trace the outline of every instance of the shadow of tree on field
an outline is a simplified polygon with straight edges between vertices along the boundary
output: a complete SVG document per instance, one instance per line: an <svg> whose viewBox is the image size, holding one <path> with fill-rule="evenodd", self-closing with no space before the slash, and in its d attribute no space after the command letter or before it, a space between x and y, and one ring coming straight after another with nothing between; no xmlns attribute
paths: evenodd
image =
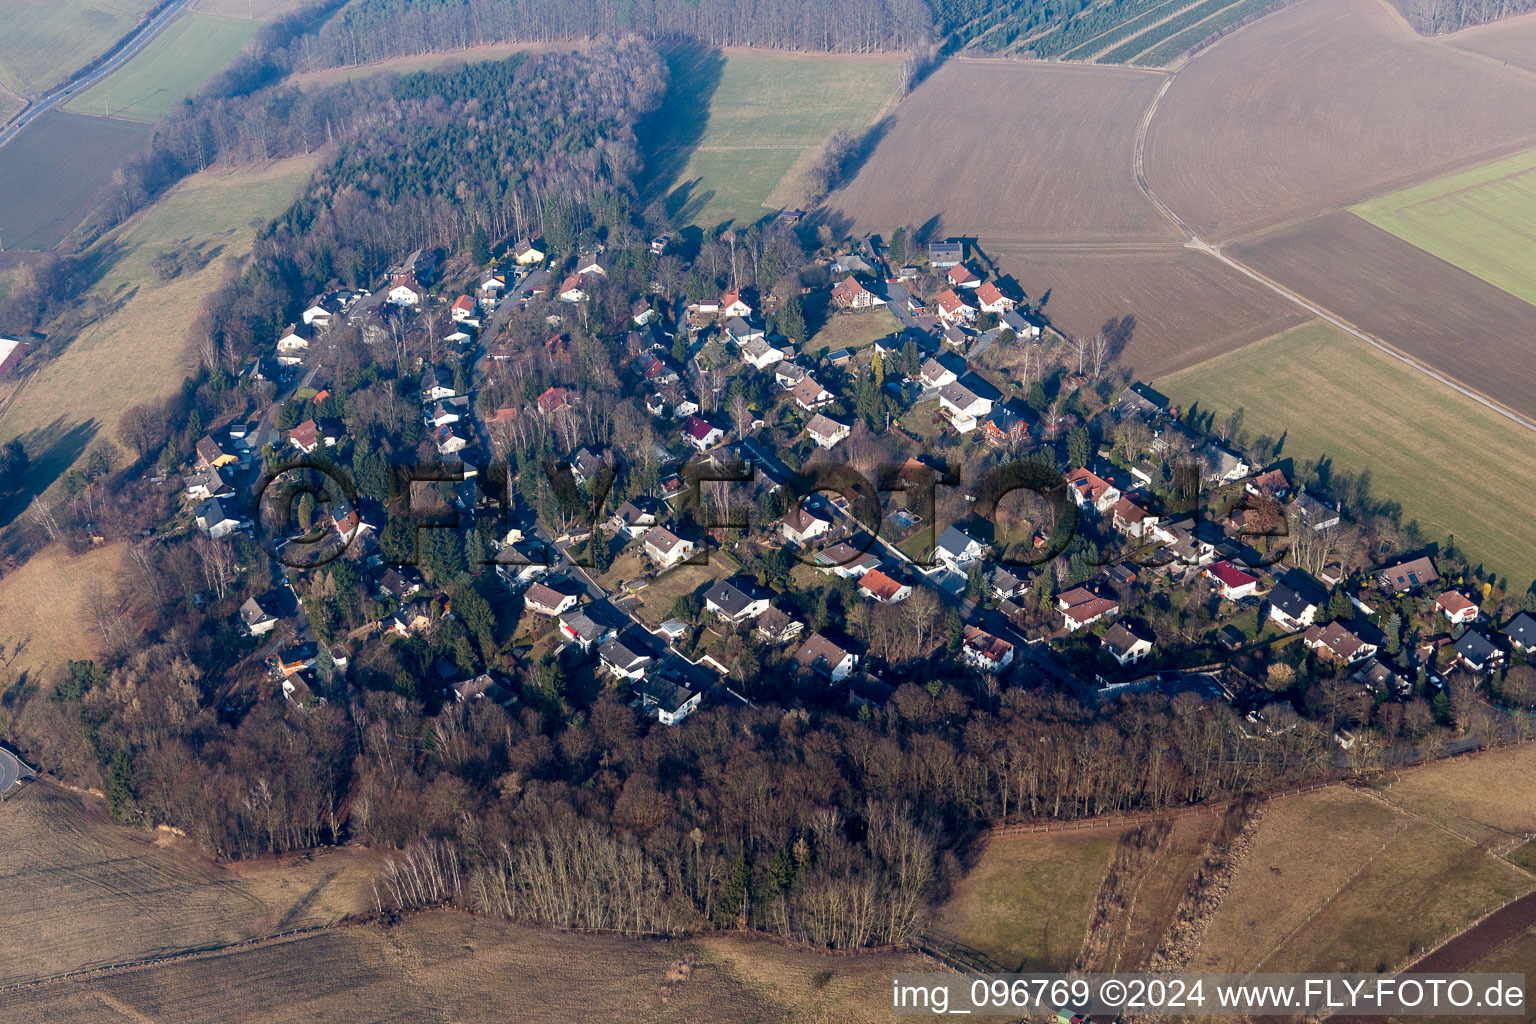
<svg viewBox="0 0 1536 1024"><path fill-rule="evenodd" d="M719 50L696 43L680 42L663 48L669 75L668 87L660 105L635 127L644 151L645 165L638 182L642 201L648 203L665 198L668 206L674 206L668 190L682 173L694 151L703 139L709 120L710 101L720 85L725 59ZM683 187L691 189L697 186L696 180ZM687 195L675 205L681 207Z"/></svg>
<svg viewBox="0 0 1536 1024"><path fill-rule="evenodd" d="M29 458L29 466L21 481L0 481L0 529L9 526L23 513L34 498L45 491L66 473L99 433L100 425L95 419L67 423L62 416L46 426L19 435Z"/></svg>

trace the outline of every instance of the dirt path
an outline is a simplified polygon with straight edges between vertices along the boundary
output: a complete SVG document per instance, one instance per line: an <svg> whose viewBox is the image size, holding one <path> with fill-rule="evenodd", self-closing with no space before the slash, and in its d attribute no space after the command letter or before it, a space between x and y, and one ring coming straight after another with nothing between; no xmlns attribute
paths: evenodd
<svg viewBox="0 0 1536 1024"><path fill-rule="evenodd" d="M1222 252L1221 247L1207 243L1173 210L1160 198L1151 186L1145 171L1145 149L1147 136L1162 100L1177 79L1183 67L1220 46L1232 33L1202 51L1179 69L1171 73L1146 110L1137 131L1133 161L1137 186L1159 213L1187 237L1186 247L1205 253L1235 271L1337 328L1524 428L1536 432L1536 422L1469 387L1431 368L1384 341L1369 334L1335 314ZM1270 15L1250 23L1246 28L1264 21Z"/></svg>

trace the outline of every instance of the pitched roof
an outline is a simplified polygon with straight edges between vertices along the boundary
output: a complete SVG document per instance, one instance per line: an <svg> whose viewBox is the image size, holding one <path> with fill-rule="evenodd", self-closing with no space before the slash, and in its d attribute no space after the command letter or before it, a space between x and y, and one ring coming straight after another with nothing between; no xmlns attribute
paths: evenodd
<svg viewBox="0 0 1536 1024"><path fill-rule="evenodd" d="M849 429L846 425L832 419L817 412L807 421L807 431L815 437L831 439L847 433Z"/></svg>
<svg viewBox="0 0 1536 1024"><path fill-rule="evenodd" d="M813 528L816 523L827 524L829 520L816 514L805 507L803 503L799 503L784 516L784 522L792 531L802 534Z"/></svg>
<svg viewBox="0 0 1536 1024"><path fill-rule="evenodd" d="M1309 646L1320 644L1342 659L1349 660L1365 645L1364 641L1340 622L1335 621L1324 626L1314 625L1308 628L1303 635L1303 639Z"/></svg>
<svg viewBox="0 0 1536 1024"><path fill-rule="evenodd" d="M988 281L980 285L976 292L978 299L981 303L989 305L994 304L1006 298L1000 289L992 282Z"/></svg>
<svg viewBox="0 0 1536 1024"><path fill-rule="evenodd" d="M1013 649L1012 644L976 626L965 626L963 633L963 645L995 663L1003 660Z"/></svg>
<svg viewBox="0 0 1536 1024"><path fill-rule="evenodd" d="M939 308L945 312L952 315L969 306L951 289L947 289L938 295L936 302Z"/></svg>
<svg viewBox="0 0 1536 1024"><path fill-rule="evenodd" d="M1469 611L1474 611L1479 607L1459 592L1449 589L1438 597L1436 603L1437 607L1452 615L1459 615Z"/></svg>
<svg viewBox="0 0 1536 1024"><path fill-rule="evenodd" d="M971 536L959 527L955 525L950 525L939 538L936 545L936 550L947 552L955 556L961 556L971 544L985 547L980 540Z"/></svg>
<svg viewBox="0 0 1536 1024"><path fill-rule="evenodd" d="M1477 632L1469 630L1458 640L1453 645L1454 650L1465 659L1475 664L1483 664L1499 653L1498 649L1488 638Z"/></svg>
<svg viewBox="0 0 1536 1024"><path fill-rule="evenodd" d="M1257 577L1238 568L1227 561L1223 560L1210 565L1206 570L1226 587L1236 589L1258 583Z"/></svg>
<svg viewBox="0 0 1536 1024"><path fill-rule="evenodd" d="M848 652L819 632L814 632L796 652L795 659L802 667L829 673L848 656Z"/></svg>
<svg viewBox="0 0 1536 1024"><path fill-rule="evenodd" d="M1084 468L1079 468L1072 471L1067 477L1068 484L1085 499L1091 502L1097 502L1111 485L1095 474Z"/></svg>
<svg viewBox="0 0 1536 1024"><path fill-rule="evenodd" d="M698 416L690 415L685 422L684 432L698 442L703 443L707 442L710 436L719 430Z"/></svg>
<svg viewBox="0 0 1536 1024"><path fill-rule="evenodd" d="M1513 640L1527 648L1536 643L1536 617L1525 611L1521 611L1504 627L1503 632Z"/></svg>
<svg viewBox="0 0 1536 1024"><path fill-rule="evenodd" d="M1123 623L1117 622L1105 632L1102 638L1102 643L1120 657L1128 655L1136 645L1143 642L1150 643L1150 640L1137 635Z"/></svg>
<svg viewBox="0 0 1536 1024"><path fill-rule="evenodd" d="M1376 577L1397 591L1402 592L1435 582L1440 577L1430 557L1424 556L1381 569Z"/></svg>
<svg viewBox="0 0 1536 1024"><path fill-rule="evenodd" d="M865 573L860 579L859 584L862 589L867 590L877 601L886 602L892 600L899 592L904 585L877 568Z"/></svg>
<svg viewBox="0 0 1536 1024"><path fill-rule="evenodd" d="M706 600L719 608L727 615L733 618L742 614L756 601L762 600L766 597L753 582L744 578L735 578L719 581L705 593Z"/></svg>

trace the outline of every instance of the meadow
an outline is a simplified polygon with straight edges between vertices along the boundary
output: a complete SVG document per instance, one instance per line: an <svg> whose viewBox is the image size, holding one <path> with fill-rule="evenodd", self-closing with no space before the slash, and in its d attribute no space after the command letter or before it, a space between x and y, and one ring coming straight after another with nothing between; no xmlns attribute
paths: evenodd
<svg viewBox="0 0 1536 1024"><path fill-rule="evenodd" d="M84 329L61 354L41 367L0 416L0 442L20 435L33 455L33 473L39 483L58 480L83 453L92 437L112 438L123 412L135 404L161 396L177 387L193 366L186 339L190 323L206 296L245 258L254 239L253 219L267 220L281 212L321 160L319 154L233 171L215 169L193 175L97 244L107 249L102 276L86 298L106 303L108 313ZM151 266L153 258L166 250L182 252L188 266L175 278L162 281Z"/></svg>
<svg viewBox="0 0 1536 1024"><path fill-rule="evenodd" d="M1526 430L1389 356L1329 326L1313 323L1156 381L1155 385L1182 407L1196 405L1220 419L1241 407L1248 432L1285 438L1281 455L1299 461L1328 457L1338 470L1369 471L1376 496L1401 503L1404 521L1416 520L1431 538L1453 533L1457 547L1473 560L1508 577L1522 591L1533 579L1528 525L1523 510L1536 503L1536 455ZM1502 485L1489 488L1486 481L1497 478Z"/></svg>
<svg viewBox="0 0 1536 1024"><path fill-rule="evenodd" d="M7 0L3 30L0 34L0 84L22 95L38 94L62 82L75 70L106 51L137 24L140 16L154 4L151 0Z"/></svg>
<svg viewBox="0 0 1536 1024"><path fill-rule="evenodd" d="M115 169L147 144L150 134L148 127L138 123L95 118L50 109L0 150L0 180L6 184L0 195L0 239L7 248L48 250L59 243L86 217L102 189L108 185Z"/></svg>
<svg viewBox="0 0 1536 1024"><path fill-rule="evenodd" d="M1411 244L1523 300L1536 305L1536 151L1528 151L1351 206L1351 212Z"/></svg>
<svg viewBox="0 0 1536 1024"><path fill-rule="evenodd" d="M119 582L126 564L127 544L114 542L74 556L58 543L38 553L0 579L0 640L24 641L25 647L11 668L52 678L52 671L62 668L67 660L96 657L102 646L102 635L97 626L96 604L105 604L105 610L115 611L121 599Z"/></svg>
<svg viewBox="0 0 1536 1024"><path fill-rule="evenodd" d="M185 98L195 93L208 78L228 65L254 36L258 26L256 21L199 13L182 14L124 65L65 104L64 110L148 122L172 112Z"/></svg>
<svg viewBox="0 0 1536 1024"><path fill-rule="evenodd" d="M822 143L840 126L859 134L873 124L894 97L901 58L894 56L807 55L729 50L722 53L685 50L670 55L671 89L661 120L646 127L655 147L649 159L655 186L666 190L669 205L687 222L710 228L728 222L741 227L761 219L773 207L794 207L805 199L796 180L813 162Z"/></svg>
<svg viewBox="0 0 1536 1024"><path fill-rule="evenodd" d="M901 331L901 322L885 307L870 310L834 313L804 345L803 349L808 355L818 356L825 352L840 349L854 351L868 347L876 341Z"/></svg>

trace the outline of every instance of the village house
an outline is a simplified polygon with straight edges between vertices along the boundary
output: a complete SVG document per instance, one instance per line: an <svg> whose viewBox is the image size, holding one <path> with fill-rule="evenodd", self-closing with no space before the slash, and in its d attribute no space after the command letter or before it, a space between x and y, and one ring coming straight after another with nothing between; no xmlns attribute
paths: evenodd
<svg viewBox="0 0 1536 1024"><path fill-rule="evenodd" d="M815 538L826 534L830 529L830 521L807 509L804 504L800 502L785 515L782 524L782 533L785 538L793 543L803 546Z"/></svg>
<svg viewBox="0 0 1536 1024"><path fill-rule="evenodd" d="M313 337L313 332L309 327L296 324L290 324L276 342L276 361L282 366L294 366L302 364L305 354L310 347Z"/></svg>
<svg viewBox="0 0 1536 1024"><path fill-rule="evenodd" d="M1351 631L1342 622L1334 621L1325 626L1311 625L1303 634L1303 644L1325 661L1353 664L1374 655L1378 649L1376 645L1368 643Z"/></svg>
<svg viewBox="0 0 1536 1024"><path fill-rule="evenodd" d="M1105 650L1122 667L1136 663L1151 655L1155 647L1151 640L1139 635L1122 622L1115 622L1103 635L1101 642Z"/></svg>
<svg viewBox="0 0 1536 1024"><path fill-rule="evenodd" d="M1142 382L1135 382L1121 392L1117 397L1114 407L1115 416L1123 418L1132 414L1149 420L1167 413L1171 408L1169 399Z"/></svg>
<svg viewBox="0 0 1536 1024"><path fill-rule="evenodd" d="M278 611L279 606L272 595L265 595L260 597L254 596L248 599L239 610L241 625L246 633L253 637L262 636L272 631L277 625L281 617Z"/></svg>
<svg viewBox="0 0 1536 1024"><path fill-rule="evenodd" d="M476 297L487 309L494 309L499 302L506 286L505 275L489 270L480 277L476 291Z"/></svg>
<svg viewBox="0 0 1536 1024"><path fill-rule="evenodd" d="M1003 314L1001 318L1001 326L1014 332L1016 338L1022 340L1039 340L1043 330L1043 323L1037 318L1015 309Z"/></svg>
<svg viewBox="0 0 1536 1024"><path fill-rule="evenodd" d="M576 594L568 593L542 582L534 582L524 593L524 607L530 611L549 617L557 616L575 606L579 600Z"/></svg>
<svg viewBox="0 0 1536 1024"><path fill-rule="evenodd" d="M964 258L964 242L956 241L929 242L928 249L929 265L938 269L945 269L958 265Z"/></svg>
<svg viewBox="0 0 1536 1024"><path fill-rule="evenodd" d="M1479 607L1458 591L1448 590L1441 594L1435 601L1434 610L1444 615L1450 623L1465 625L1475 622L1479 616Z"/></svg>
<svg viewBox="0 0 1536 1024"><path fill-rule="evenodd" d="M880 565L878 557L867 551L862 551L847 542L840 542L816 554L814 559L819 570L846 579L857 579Z"/></svg>
<svg viewBox="0 0 1536 1024"><path fill-rule="evenodd" d="M831 292L832 301L840 308L848 310L863 310L886 304L885 300L881 299L850 274L833 286Z"/></svg>
<svg viewBox="0 0 1536 1024"><path fill-rule="evenodd" d="M423 405L432 404L445 399L455 397L457 392L450 382L440 379L435 371L430 368L423 373L420 383L420 400Z"/></svg>
<svg viewBox="0 0 1536 1024"><path fill-rule="evenodd" d="M1091 625L1099 620L1113 616L1118 613L1120 606L1118 599L1100 594L1088 586L1079 586L1059 595L1057 603L1067 629L1073 632Z"/></svg>
<svg viewBox="0 0 1536 1024"><path fill-rule="evenodd" d="M1113 530L1125 536L1136 539L1143 539L1160 523L1160 517L1150 514L1132 500L1132 496L1122 496L1111 509L1111 519Z"/></svg>
<svg viewBox="0 0 1536 1024"><path fill-rule="evenodd" d="M976 291L976 297L980 310L1000 317L1013 311L1016 305L1015 301L1007 296L992 281L981 284Z"/></svg>
<svg viewBox="0 0 1536 1024"><path fill-rule="evenodd" d="M572 394L567 388L552 386L538 396L536 400L536 405L540 413L547 416L571 407L574 403Z"/></svg>
<svg viewBox="0 0 1536 1024"><path fill-rule="evenodd" d="M835 684L847 678L858 664L858 656L846 650L819 632L813 632L795 654L795 660L803 669L821 676Z"/></svg>
<svg viewBox="0 0 1536 1024"><path fill-rule="evenodd" d="M272 665L280 678L290 678L307 669L313 668L316 662L317 649L314 643L302 643L281 650L273 656Z"/></svg>
<svg viewBox="0 0 1536 1024"><path fill-rule="evenodd" d="M796 405L805 412L812 412L834 401L835 396L807 373L793 388L790 393Z"/></svg>
<svg viewBox="0 0 1536 1024"><path fill-rule="evenodd" d="M1257 577L1223 560L1212 564L1205 569L1205 575L1214 581L1222 598L1234 602L1255 596L1259 582Z"/></svg>
<svg viewBox="0 0 1536 1024"><path fill-rule="evenodd" d="M639 709L649 714L654 714L660 724L670 726L678 724L699 706L703 694L655 674L640 679L631 687Z"/></svg>
<svg viewBox="0 0 1536 1024"><path fill-rule="evenodd" d="M1452 645L1454 656L1454 663L1477 674L1482 674L1499 670L1505 664L1505 653L1480 633L1469 630Z"/></svg>
<svg viewBox="0 0 1536 1024"><path fill-rule="evenodd" d="M976 308L968 304L952 289L947 289L938 295L935 301L938 316L946 324L962 323L967 324L974 323L977 313Z"/></svg>
<svg viewBox="0 0 1536 1024"><path fill-rule="evenodd" d="M929 358L920 366L919 381L924 390L929 391L939 390L950 384L956 383L958 376L954 370L933 358Z"/></svg>
<svg viewBox="0 0 1536 1024"><path fill-rule="evenodd" d="M556 296L562 301L570 303L586 302L589 297L585 278L578 274L573 273L567 276L561 283Z"/></svg>
<svg viewBox="0 0 1536 1024"><path fill-rule="evenodd" d="M600 646L616 634L616 630L597 609L597 605L587 604L562 613L558 618L560 632L568 641L577 645L584 653L596 646Z"/></svg>
<svg viewBox="0 0 1536 1024"><path fill-rule="evenodd" d="M990 399L979 396L957 380L939 389L940 408L946 414L949 421L957 432L964 434L976 429L981 419L991 412L993 403Z"/></svg>
<svg viewBox="0 0 1536 1024"><path fill-rule="evenodd" d="M1270 618L1289 632L1297 632L1313 624L1317 611L1327 601L1325 589L1322 584L1303 570L1296 568L1286 572L1267 596L1270 604Z"/></svg>
<svg viewBox="0 0 1536 1024"><path fill-rule="evenodd" d="M1196 460L1200 467L1202 483L1226 483L1241 480L1249 474L1251 468L1241 457L1214 443L1209 443L1199 452Z"/></svg>
<svg viewBox="0 0 1536 1024"><path fill-rule="evenodd" d="M546 257L546 253L543 248L535 244L533 240L527 239L521 239L516 242L513 252L515 261L522 266L531 266L542 262Z"/></svg>
<svg viewBox="0 0 1536 1024"><path fill-rule="evenodd" d="M980 278L967 267L963 262L948 269L946 276L948 282L953 288L976 289L981 285Z"/></svg>
<svg viewBox="0 0 1536 1024"><path fill-rule="evenodd" d="M401 606L391 618L389 630L404 639L429 629L434 621L434 604L426 600L417 600Z"/></svg>
<svg viewBox="0 0 1536 1024"><path fill-rule="evenodd" d="M657 526L646 532L644 546L645 553L663 569L667 569L691 557L697 549L695 542L680 537L664 526Z"/></svg>
<svg viewBox="0 0 1536 1024"><path fill-rule="evenodd" d="M466 294L462 294L454 300L449 309L451 320L456 323L461 323L475 318L477 308L476 299Z"/></svg>
<svg viewBox="0 0 1536 1024"><path fill-rule="evenodd" d="M769 595L761 590L755 583L743 577L739 577L718 582L705 593L705 610L732 623L742 623L755 619L769 608Z"/></svg>
<svg viewBox="0 0 1536 1024"><path fill-rule="evenodd" d="M1284 500L1288 492L1289 483L1283 471L1275 468L1247 479L1244 484L1245 491L1254 497L1278 500Z"/></svg>
<svg viewBox="0 0 1536 1024"><path fill-rule="evenodd" d="M1012 644L976 626L965 626L960 654L963 663L984 672L994 674L1001 672L1013 662L1015 650Z"/></svg>
<svg viewBox="0 0 1536 1024"><path fill-rule="evenodd" d="M1514 650L1523 653L1529 652L1536 643L1536 617L1529 612L1521 611L1512 618L1503 630Z"/></svg>
<svg viewBox="0 0 1536 1024"><path fill-rule="evenodd" d="M213 539L220 539L236 531L242 524L242 520L228 513L220 498L209 498L197 506L194 511L194 517L198 529Z"/></svg>
<svg viewBox="0 0 1536 1024"><path fill-rule="evenodd" d="M740 346L740 355L742 362L758 370L764 370L780 362L785 356L785 351L769 342L761 335L748 341Z"/></svg>
<svg viewBox="0 0 1536 1024"><path fill-rule="evenodd" d="M1435 582L1439 579L1438 573L1431 559L1427 557L1419 557L1378 570L1375 577L1379 585L1396 594L1408 593Z"/></svg>
<svg viewBox="0 0 1536 1024"><path fill-rule="evenodd" d="M849 426L818 413L813 415L807 423L807 432L815 444L822 449L830 450L850 435L851 430Z"/></svg>
<svg viewBox="0 0 1536 1024"><path fill-rule="evenodd" d="M1336 507L1327 504L1306 493L1303 485L1287 507L1287 515L1297 524L1317 532L1336 526L1340 523L1341 517Z"/></svg>
<svg viewBox="0 0 1536 1024"><path fill-rule="evenodd" d="M1077 468L1067 475L1067 481L1074 503L1080 507L1090 507L1099 513L1105 513L1114 508L1121 498L1121 493L1109 483L1085 468Z"/></svg>
<svg viewBox="0 0 1536 1024"><path fill-rule="evenodd" d="M217 470L209 468L183 477L183 483L188 499L194 502L202 502L212 498L227 498L233 496L234 490L223 478Z"/></svg>
<svg viewBox="0 0 1536 1024"><path fill-rule="evenodd" d="M469 443L468 439L456 432L452 426L445 426L437 429L433 436L433 440L440 455L448 455L460 452L467 448Z"/></svg>
<svg viewBox="0 0 1536 1024"><path fill-rule="evenodd" d="M683 440L697 450L703 452L719 444L724 439L724 432L706 421L696 416L690 415L685 422L682 432Z"/></svg>
<svg viewBox="0 0 1536 1024"><path fill-rule="evenodd" d="M603 668L619 679L641 680L654 659L639 643L621 635L608 640L598 650L599 661Z"/></svg>
<svg viewBox="0 0 1536 1024"><path fill-rule="evenodd" d="M615 533L631 539L641 536L651 527L655 525L661 509L661 503L656 499L646 496L639 496L628 500L621 504L609 521L609 528Z"/></svg>
<svg viewBox="0 0 1536 1024"><path fill-rule="evenodd" d="M776 646L793 641L803 630L804 624L778 609L770 607L756 620L756 633L766 643Z"/></svg>
<svg viewBox="0 0 1536 1024"><path fill-rule="evenodd" d="M197 469L203 470L218 469L238 462L237 457L224 452L211 436L205 436L195 445L196 459L195 465Z"/></svg>
<svg viewBox="0 0 1536 1024"><path fill-rule="evenodd" d="M483 673L472 678L453 683L449 688L453 695L456 703L467 703L482 700L504 707L516 702L516 696L503 679L489 673Z"/></svg>
<svg viewBox="0 0 1536 1024"><path fill-rule="evenodd" d="M426 293L413 272L406 272L393 278L386 293L386 301L390 304L405 308L417 307L424 301Z"/></svg>
<svg viewBox="0 0 1536 1024"><path fill-rule="evenodd" d="M934 556L939 565L949 570L963 575L969 572L971 567L986 555L986 545L956 525L950 525L937 540L934 552Z"/></svg>
<svg viewBox="0 0 1536 1024"><path fill-rule="evenodd" d="M424 416L425 422L436 428L452 425L460 422L468 412L469 400L465 395L438 400Z"/></svg>
<svg viewBox="0 0 1536 1024"><path fill-rule="evenodd" d="M1029 590L1029 582L1026 576L1019 574L1004 566L995 566L988 577L989 590L994 599L1000 601L1009 600L1023 596Z"/></svg>
<svg viewBox="0 0 1536 1024"><path fill-rule="evenodd" d="M328 329L339 311L339 303L318 296L301 312L301 322L306 326L310 326L322 329Z"/></svg>
<svg viewBox="0 0 1536 1024"><path fill-rule="evenodd" d="M777 364L774 368L775 381L781 389L787 392L791 391L808 376L808 371L794 362L787 361Z"/></svg>
<svg viewBox="0 0 1536 1024"><path fill-rule="evenodd" d="M912 587L893 578L880 569L874 568L863 574L859 582L859 591L866 598L881 604L894 604L911 597Z"/></svg>
<svg viewBox="0 0 1536 1024"><path fill-rule="evenodd" d="M382 594L399 600L403 600L421 591L426 586L420 573L411 566L389 568L379 579L379 589Z"/></svg>
<svg viewBox="0 0 1536 1024"><path fill-rule="evenodd" d="M750 317L754 311L752 306L744 300L739 290L732 289L722 293L719 299L717 313L722 318L740 317L745 318Z"/></svg>
<svg viewBox="0 0 1536 1024"><path fill-rule="evenodd" d="M1031 432L1031 423L1024 411L1013 402L995 406L983 419L981 424L984 436L989 445L1000 446L1023 443L1029 439Z"/></svg>

